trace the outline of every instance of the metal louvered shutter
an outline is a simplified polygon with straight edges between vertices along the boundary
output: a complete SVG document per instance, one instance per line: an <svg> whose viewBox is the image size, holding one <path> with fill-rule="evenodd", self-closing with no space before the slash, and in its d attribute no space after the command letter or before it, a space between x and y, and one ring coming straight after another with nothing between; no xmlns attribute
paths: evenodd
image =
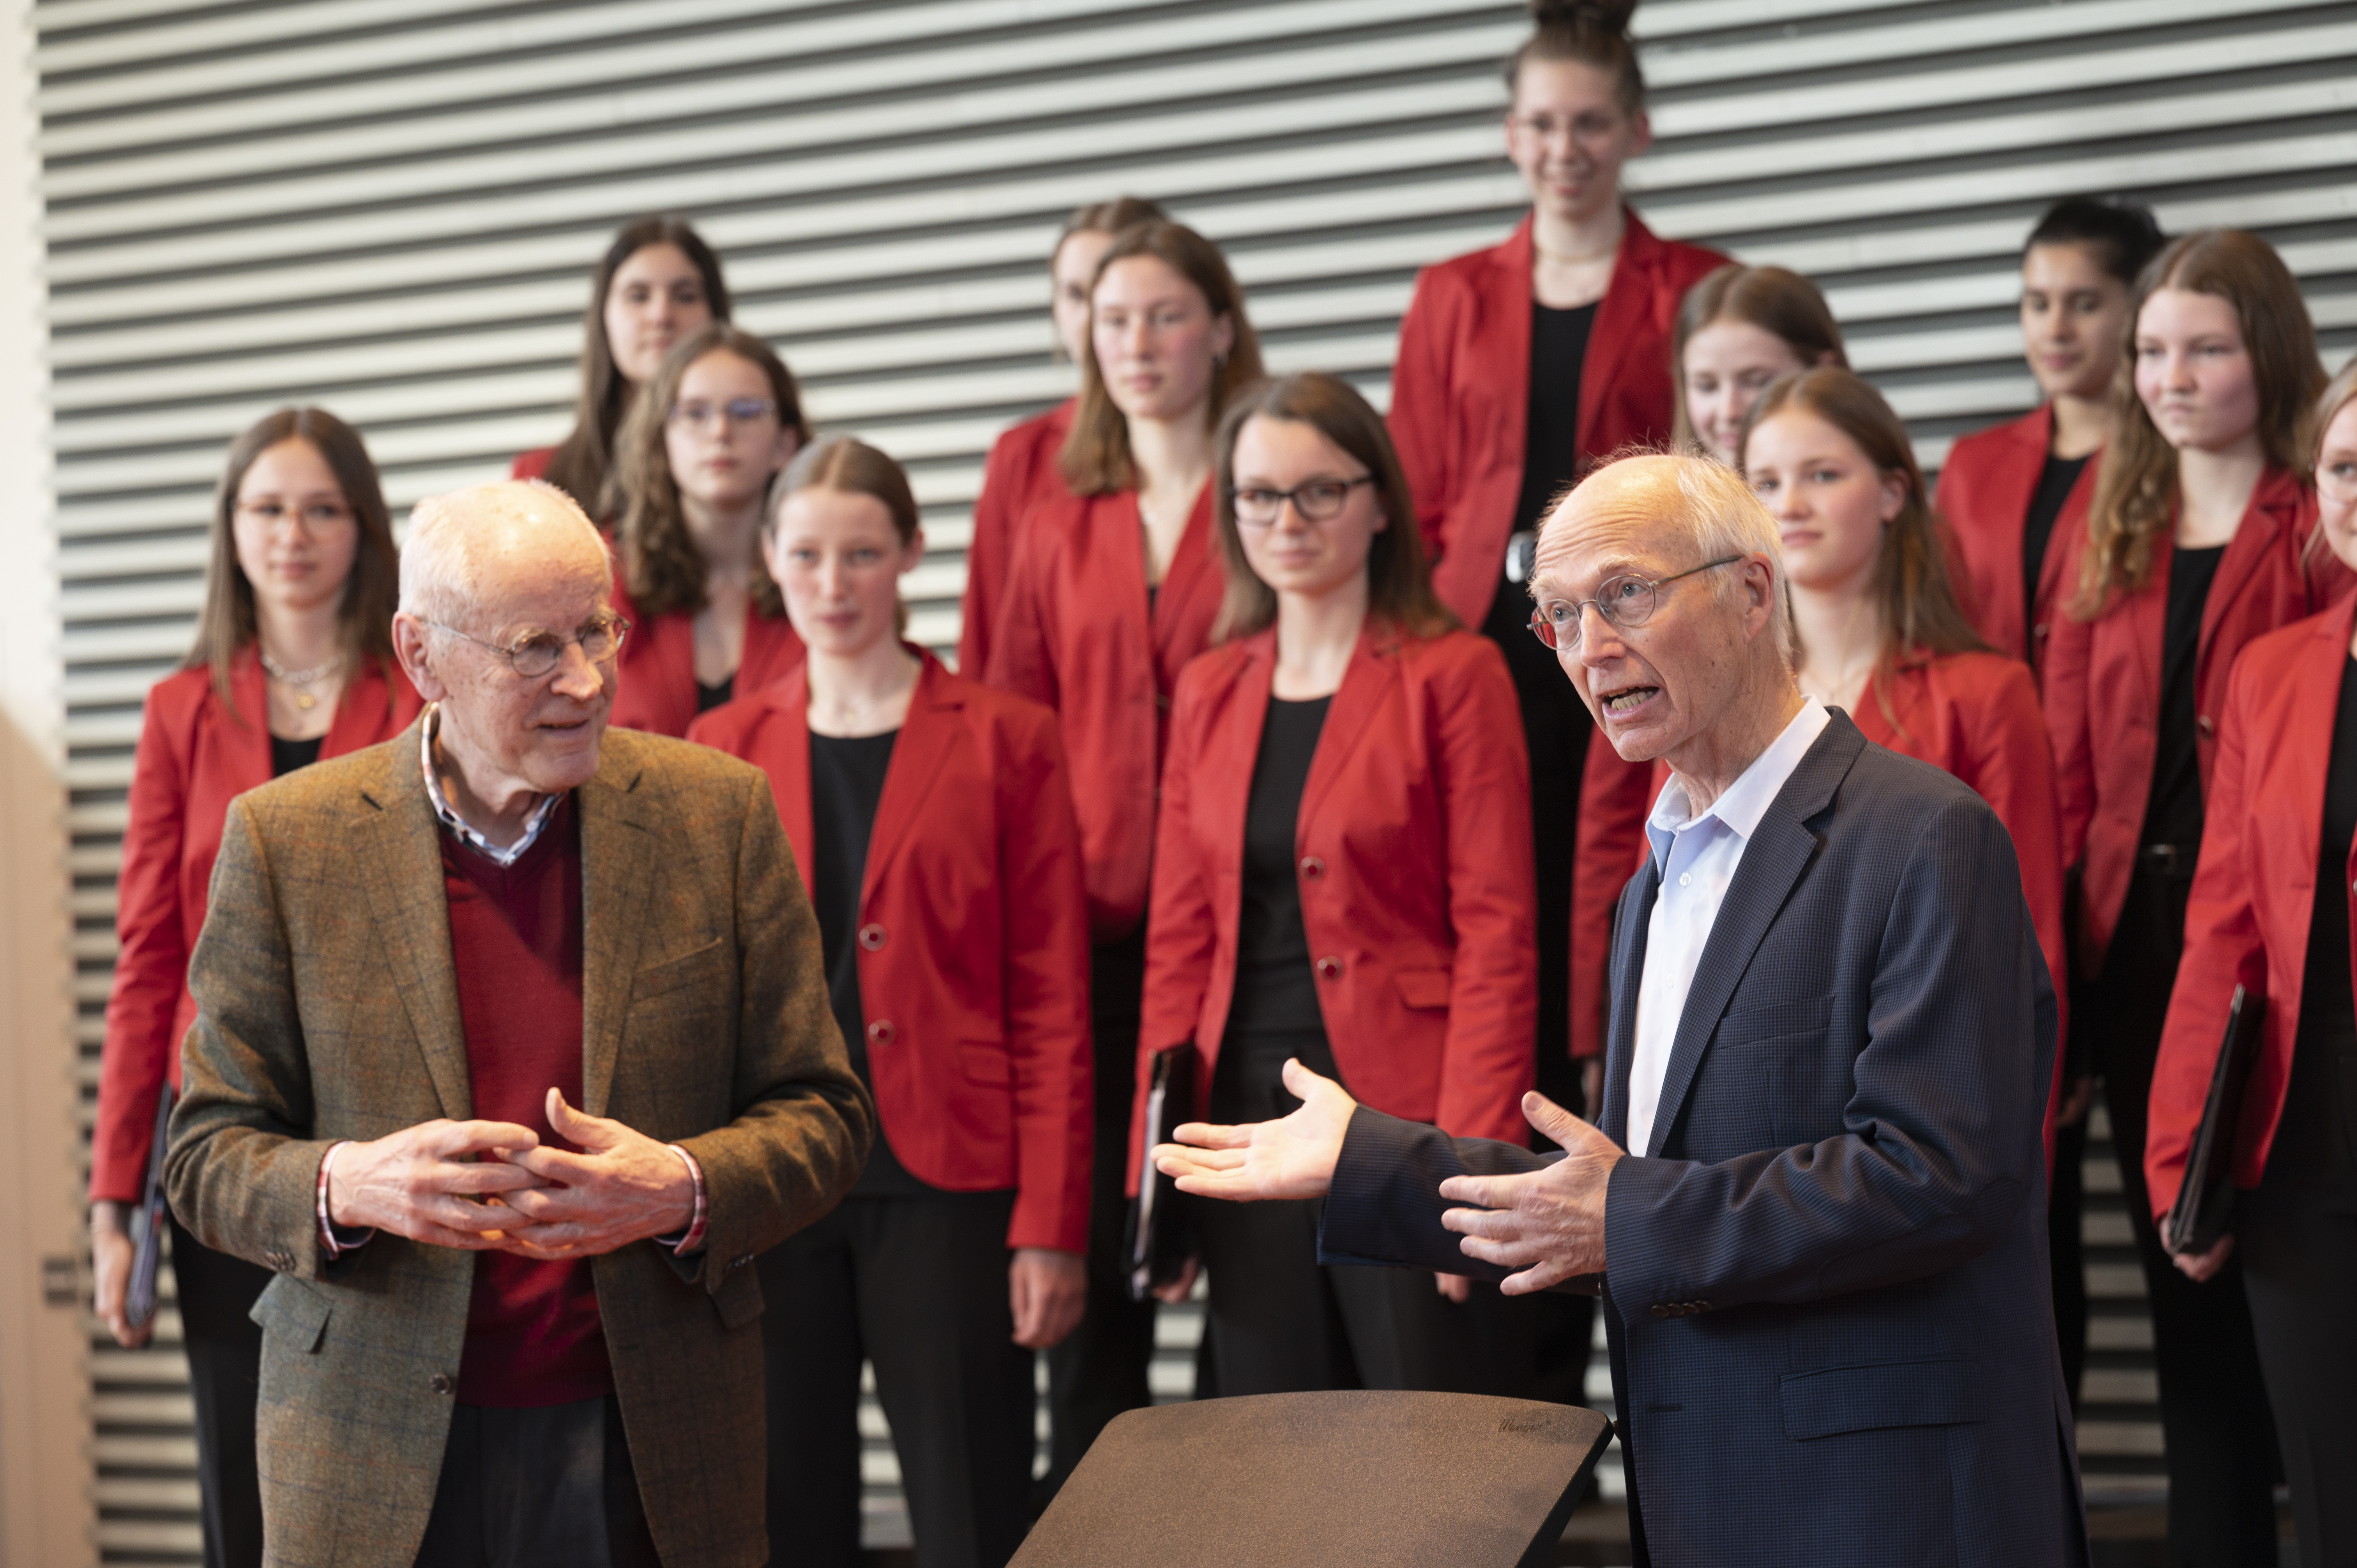
<svg viewBox="0 0 2357 1568"><path fill-rule="evenodd" d="M683 212L724 252L744 323L780 344L823 426L860 431L910 464L936 553L912 583L918 638L952 640L968 508L994 432L1069 390L1049 352L1042 262L1059 220L1077 202L1126 191L1156 197L1228 247L1275 367L1338 370L1382 394L1398 317L1418 266L1498 238L1519 216L1521 187L1500 156L1498 62L1523 34L1522 8L1488 0L882 0L488 4L481 0L47 0L36 6L51 308L81 1042L87 1114L112 956L116 841L145 689L185 650L199 594L207 493L230 435L280 403L319 401L364 429L395 503L489 475L565 429L587 269L615 225L649 209ZM2357 341L2357 8L2270 0L1652 0L1639 13L1660 139L1630 182L1654 228L1819 276L1850 336L1854 360L1890 392L1934 467L1952 436L2032 403L2012 315L2017 246L2039 207L2069 191L2130 191L2153 201L2170 228L2235 222L2268 234L2302 275L2333 361ZM112 1563L189 1561L195 1551L187 1400L171 1358L118 1352L92 1339L102 1555ZM2093 1494L2149 1487L2158 1462L2138 1284L2115 1198L2089 1222L2099 1326L2083 1435Z"/></svg>

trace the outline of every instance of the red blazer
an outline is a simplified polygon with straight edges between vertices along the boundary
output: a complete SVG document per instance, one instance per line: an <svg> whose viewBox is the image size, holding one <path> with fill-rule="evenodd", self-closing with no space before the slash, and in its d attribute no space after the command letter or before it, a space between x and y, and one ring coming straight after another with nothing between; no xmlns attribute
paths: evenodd
<svg viewBox="0 0 2357 1568"><path fill-rule="evenodd" d="M675 612L651 617L641 616L631 602L618 564L614 576L612 607L632 623L621 650L610 724L674 736L683 736L698 714L692 613ZM743 651L731 691L746 695L762 692L802 665L805 648L786 617L766 618L756 608L748 608Z"/></svg>
<svg viewBox="0 0 2357 1568"><path fill-rule="evenodd" d="M2052 423L2051 405L2043 405L2022 418L1964 436L1954 444L1940 474L1936 507L1948 524L1952 558L1958 569L1960 596L1970 608L1976 631L1997 650L2041 672L2052 621L2076 587L2063 575L2072 557L2072 540L2083 532L2100 456L2085 465L2057 517L2041 563L2034 608L2027 612L2022 553L2027 513L2048 456Z"/></svg>
<svg viewBox="0 0 2357 1568"><path fill-rule="evenodd" d="M2045 677L2045 706L2055 754L2065 865L2081 866L2077 961L2083 976L2099 973L2126 893L2148 800L2156 754L2171 536L2165 529L2154 547L2154 571L2144 589L2114 599L2092 623L2061 612L2051 626ZM2254 639L2340 600L2357 581L2330 555L2304 558L2316 521L2314 497L2291 475L2271 470L2263 477L2217 570L2203 614L2196 658L2197 763L2206 798L2214 757L2216 727L2234 657ZM2083 541L2076 537L2062 582L2075 584Z"/></svg>
<svg viewBox="0 0 2357 1568"><path fill-rule="evenodd" d="M2325 796L2340 692L2357 613L2357 601L2344 596L2335 607L2253 639L2232 669L2209 782L2209 814L2187 915L2185 943L2150 1090L2145 1167L2155 1216L2164 1216L2175 1202L2207 1096L2234 985L2267 998L2259 1054L2246 1084L2233 1150L2233 1180L2244 1188L2259 1186L2286 1101L2303 993L2304 966L2317 888ZM2342 871L2341 890L2357 911L2357 853Z"/></svg>
<svg viewBox="0 0 2357 1568"><path fill-rule="evenodd" d="M118 887L118 954L108 1005L92 1150L91 1198L135 1203L143 1193L156 1103L165 1083L180 1084L180 1042L196 1014L186 983L188 961L206 915L209 885L231 799L273 778L264 673L251 646L234 659L230 677L235 716L214 690L210 669L181 670L157 682L149 693L135 766ZM320 748L322 758L348 754L397 736L414 719L422 704L404 674L365 664L349 684Z"/></svg>
<svg viewBox="0 0 2357 1568"><path fill-rule="evenodd" d="M1103 944L1128 936L1145 914L1155 830L1155 806L1170 702L1181 668L1205 647L1225 587L1211 535L1210 486L1196 501L1168 575L1149 607L1140 515L1135 491L1049 500L1028 518L1018 538L987 671L990 682L1056 710L1068 749L1089 889L1092 939Z"/></svg>
<svg viewBox="0 0 2357 1568"><path fill-rule="evenodd" d="M1465 1136L1527 1141L1519 1099L1532 1085L1536 951L1529 774L1516 696L1501 656L1485 638L1459 630L1419 639L1370 625L1361 639L1326 717L1302 797L1297 837L1304 927L1316 961L1320 1008L1338 1067L1352 1094L1376 1109ZM1193 1040L1201 1068L1198 1103L1206 1103L1236 978L1246 808L1276 664L1272 629L1197 659L1180 682L1158 829L1132 1153L1142 1139L1146 1068L1155 1051Z"/></svg>
<svg viewBox="0 0 2357 1568"><path fill-rule="evenodd" d="M1434 561L1434 588L1468 627L1482 626L1495 591L1523 480L1532 317L1532 221L1527 217L1504 243L1445 262L1421 273L1402 324L1388 422ZM1627 443L1668 441L1674 413L1669 350L1676 316L1687 288L1729 259L1702 247L1657 239L1631 210L1611 281L1598 306L1582 365L1577 444L1584 458L1601 458Z"/></svg>
<svg viewBox="0 0 2357 1568"><path fill-rule="evenodd" d="M510 478L521 480L544 478L556 449L554 446L528 451L519 455L512 460ZM589 501L583 502L585 509L595 502L594 498Z"/></svg>
<svg viewBox="0 0 2357 1568"><path fill-rule="evenodd" d="M1092 1112L1085 899L1064 758L1054 716L1035 704L955 676L927 653L907 718L895 743L870 841L861 889L858 967L873 1091L890 1147L910 1172L935 1187L956 1191L1017 1190L1006 1245L1086 1251ZM699 716L688 736L763 768L804 876L814 865L806 668L797 668L774 685Z"/></svg>
<svg viewBox="0 0 2357 1568"><path fill-rule="evenodd" d="M1009 427L996 440L987 460L982 488L974 507L958 652L959 671L979 680L987 668L992 628L1007 578L1017 527L1040 502L1070 496L1058 462L1076 410L1076 400L1068 400L1049 412Z"/></svg>

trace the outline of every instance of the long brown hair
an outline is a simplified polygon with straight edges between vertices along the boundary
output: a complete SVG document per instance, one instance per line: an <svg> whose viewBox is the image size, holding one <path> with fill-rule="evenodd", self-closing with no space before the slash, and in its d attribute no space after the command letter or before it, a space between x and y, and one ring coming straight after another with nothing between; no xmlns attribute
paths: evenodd
<svg viewBox="0 0 2357 1568"><path fill-rule="evenodd" d="M764 538L774 538L781 508L790 496L812 488L872 498L885 507L903 550L916 540L920 527L920 510L905 469L886 453L848 435L832 435L801 449L775 481L766 506L760 532ZM896 628L905 635L909 614L904 599L896 609Z"/></svg>
<svg viewBox="0 0 2357 1568"><path fill-rule="evenodd" d="M2170 242L2142 270L2131 293L2126 340L2113 385L2112 435L2104 447L2087 521L2088 542L2071 613L2083 621L2100 617L2115 594L2133 593L2150 582L2157 540L2173 525L2178 500L2178 454L2155 425L2136 392L2135 342L2141 312L2153 295L2164 287L2212 295L2233 306L2260 403L2256 428L2268 466L2304 478L2310 452L2307 421L2322 380L2310 317L2296 279L2272 247L2254 234L2228 228L2190 232Z"/></svg>
<svg viewBox="0 0 2357 1568"><path fill-rule="evenodd" d="M795 435L798 450L812 435L792 374L766 341L732 325L716 321L673 346L659 371L630 411L617 439L614 467L603 510L615 518L624 583L635 607L644 616L697 612L705 606L709 566L688 531L665 440L670 413L687 370L709 353L726 352L759 368L769 381L781 426ZM782 599L755 552L750 595L758 613L771 619L783 614Z"/></svg>
<svg viewBox="0 0 2357 1568"><path fill-rule="evenodd" d="M1251 567L1243 549L1233 508L1234 447L1243 425L1254 416L1307 424L1365 467L1376 481L1374 489L1389 525L1372 540L1367 563L1370 618L1415 636L1432 636L1459 624L1434 592L1413 499L1383 421L1355 388L1334 375L1311 371L1262 382L1238 394L1222 417L1215 436L1215 532L1224 569L1225 593L1211 635L1214 643L1255 633L1273 623L1277 610L1276 594Z"/></svg>
<svg viewBox="0 0 2357 1568"><path fill-rule="evenodd" d="M338 614L342 659L348 677L371 660L389 676L394 661L391 626L398 597L398 557L378 472L358 432L322 408L292 406L279 409L251 426L231 442L212 510L205 595L192 647L181 669L209 668L214 690L242 725L231 690L231 669L238 653L259 639L253 587L237 559L233 529L238 494L247 472L263 453L288 439L304 440L327 462L355 520L359 537Z"/></svg>
<svg viewBox="0 0 2357 1568"><path fill-rule="evenodd" d="M1876 686L1886 717L1900 727L1888 693L1889 677L1902 660L1989 649L1964 616L1947 571L1942 542L1943 525L1932 503L1904 423L1873 385L1846 367L1823 366L1790 374L1771 384L1747 412L1737 451L1748 467L1748 439L1762 422L1787 410L1813 414L1846 435L1882 476L1900 478L1905 492L1900 510L1886 527L1875 567L1873 589L1883 620L1884 639L1875 665Z"/></svg>
<svg viewBox="0 0 2357 1568"><path fill-rule="evenodd" d="M599 507L608 484L615 438L630 400L630 387L617 369L605 326L605 314L616 273L640 250L666 243L681 251L699 273L714 323L729 322L733 306L717 256L689 224L676 218L657 216L640 219L619 231L594 270L589 303L585 313L585 340L574 428L554 451L544 478L570 495L587 510Z"/></svg>
<svg viewBox="0 0 2357 1568"><path fill-rule="evenodd" d="M1529 0L1534 30L1504 64L1503 75L1511 92L1518 87L1521 71L1526 61L1577 60L1599 70L1613 80L1616 97L1623 113L1632 118L1646 108L1646 90L1636 50L1628 32L1637 0Z"/></svg>
<svg viewBox="0 0 2357 1568"><path fill-rule="evenodd" d="M1784 268L1728 263L1705 276L1686 292L1674 327L1672 348L1672 379L1674 391L1674 443L1680 451L1699 446L1686 407L1684 355L1693 336L1720 320L1748 324L1775 335L1789 346L1804 369L1823 364L1848 367L1842 333L1823 295L1811 279Z"/></svg>
<svg viewBox="0 0 2357 1568"><path fill-rule="evenodd" d="M1186 279L1203 295L1214 322L1224 316L1232 322L1233 341L1224 360L1217 365L1207 405L1206 424L1215 422L1237 390L1264 379L1259 343L1244 311L1243 294L1218 247L1192 229L1167 220L1147 220L1121 230L1101 262L1095 277L1100 280L1114 263L1137 255L1157 258ZM1082 359L1082 385L1074 422L1059 457L1062 475L1075 495L1105 494L1135 488L1137 480L1128 438L1127 421L1104 387L1092 337Z"/></svg>

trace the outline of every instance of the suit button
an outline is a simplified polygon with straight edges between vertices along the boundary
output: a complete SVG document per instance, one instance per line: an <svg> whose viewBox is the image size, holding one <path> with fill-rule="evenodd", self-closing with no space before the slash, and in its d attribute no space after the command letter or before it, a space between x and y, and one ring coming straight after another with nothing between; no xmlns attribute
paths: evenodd
<svg viewBox="0 0 2357 1568"><path fill-rule="evenodd" d="M753 1255L748 1253L740 1255L731 1261L729 1267L733 1270L742 1269L753 1262Z"/></svg>
<svg viewBox="0 0 2357 1568"><path fill-rule="evenodd" d="M1325 867L1322 858L1313 855L1302 857L1298 867L1303 877L1308 880L1318 880L1324 875Z"/></svg>
<svg viewBox="0 0 2357 1568"><path fill-rule="evenodd" d="M861 927L857 933L857 940L863 949L869 951L880 950L886 944L887 935L884 928L878 923L871 922Z"/></svg>
<svg viewBox="0 0 2357 1568"><path fill-rule="evenodd" d="M1340 976L1343 967L1342 961L1336 957L1329 956L1318 959L1314 966L1317 973L1321 979L1335 980Z"/></svg>
<svg viewBox="0 0 2357 1568"><path fill-rule="evenodd" d="M431 1391L438 1395L446 1395L451 1392L453 1385L451 1380L446 1375L436 1374L430 1380L429 1386Z"/></svg>
<svg viewBox="0 0 2357 1568"><path fill-rule="evenodd" d="M2197 729L2204 737L2214 736L2215 728L2213 720L2207 714L2197 715Z"/></svg>
<svg viewBox="0 0 2357 1568"><path fill-rule="evenodd" d="M895 1026L889 1020L877 1020L867 1024L866 1032L868 1042L873 1046L890 1046L895 1040L898 1033Z"/></svg>

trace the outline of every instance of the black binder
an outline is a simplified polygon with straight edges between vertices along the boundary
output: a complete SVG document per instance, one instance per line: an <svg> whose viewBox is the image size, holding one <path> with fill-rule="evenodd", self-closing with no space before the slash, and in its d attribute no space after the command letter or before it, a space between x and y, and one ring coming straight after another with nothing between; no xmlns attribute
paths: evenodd
<svg viewBox="0 0 2357 1568"><path fill-rule="evenodd" d="M2189 1154L2180 1188L2163 1230L2163 1241L2174 1254L2197 1254L2208 1251L2231 1228L2234 1199L2233 1170L2244 1090L2257 1049L2266 1000L2235 987L2201 1119Z"/></svg>
<svg viewBox="0 0 2357 1568"><path fill-rule="evenodd" d="M145 1326L153 1320L156 1307L157 1280L168 1211L164 1191L164 1175L169 1122L178 1097L167 1083L159 1098L151 1137L151 1150L143 1196L133 1216L135 1251L132 1272L126 1291L125 1319L132 1326Z"/></svg>
<svg viewBox="0 0 2357 1568"><path fill-rule="evenodd" d="M1146 1301L1154 1288L1178 1279L1192 1246L1192 1239L1182 1220L1186 1197L1177 1189L1174 1179L1161 1174L1153 1164L1154 1145L1170 1141L1177 1125L1194 1119L1198 1061L1196 1048L1190 1042L1156 1053L1153 1059L1145 1115L1146 1138L1141 1151L1136 1196L1130 1205L1125 1226L1124 1260L1129 1299Z"/></svg>

